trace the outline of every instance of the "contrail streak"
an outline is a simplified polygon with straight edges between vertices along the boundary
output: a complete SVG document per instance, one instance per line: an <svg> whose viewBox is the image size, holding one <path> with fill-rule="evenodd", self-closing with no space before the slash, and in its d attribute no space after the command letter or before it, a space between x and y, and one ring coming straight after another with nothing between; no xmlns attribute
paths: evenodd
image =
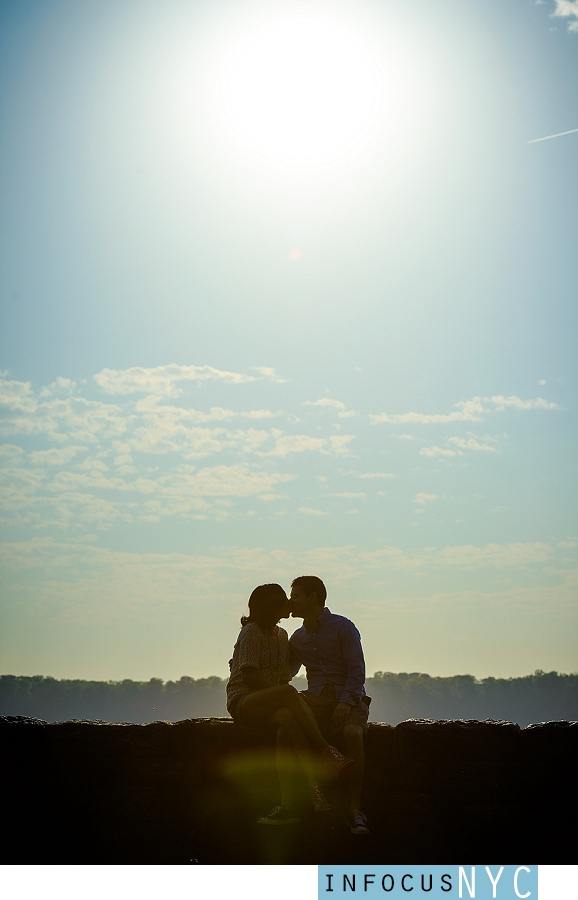
<svg viewBox="0 0 578 900"><path fill-rule="evenodd" d="M571 130L550 135L536 139L531 140L526 142L529 144L543 141L562 136L578 132L578 128L576 128Z"/></svg>

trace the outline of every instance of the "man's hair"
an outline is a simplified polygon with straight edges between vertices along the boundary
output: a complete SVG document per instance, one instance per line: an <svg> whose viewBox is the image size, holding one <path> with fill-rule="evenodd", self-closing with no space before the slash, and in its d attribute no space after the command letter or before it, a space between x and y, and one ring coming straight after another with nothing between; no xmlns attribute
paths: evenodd
<svg viewBox="0 0 578 900"><path fill-rule="evenodd" d="M324 584L322 580L316 576L299 576L292 581L291 586L292 588L294 586L301 590L308 595L315 592L319 601L324 605L327 597L327 592Z"/></svg>

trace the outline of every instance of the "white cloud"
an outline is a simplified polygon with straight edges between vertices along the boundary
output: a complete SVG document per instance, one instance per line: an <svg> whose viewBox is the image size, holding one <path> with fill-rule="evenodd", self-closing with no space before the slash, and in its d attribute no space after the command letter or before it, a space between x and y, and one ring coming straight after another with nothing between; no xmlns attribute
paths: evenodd
<svg viewBox="0 0 578 900"><path fill-rule="evenodd" d="M555 0L556 7L552 17L562 17L570 19L568 23L568 31L578 33L578 0Z"/></svg>
<svg viewBox="0 0 578 900"><path fill-rule="evenodd" d="M259 456L275 456L284 457L291 453L300 453L308 451L315 451L323 453L336 453L342 455L347 455L349 442L354 439L354 435L332 435L329 439L313 437L309 435L286 435L276 429L272 429L271 434L275 440L274 449L259 451Z"/></svg>
<svg viewBox="0 0 578 900"><path fill-rule="evenodd" d="M315 401L308 401L304 402L303 406L311 406L332 408L340 410L345 410L346 408L345 404L340 401L328 398L322 398Z"/></svg>
<svg viewBox="0 0 578 900"><path fill-rule="evenodd" d="M460 421L480 421L483 416L495 411L502 411L508 408L525 409L560 409L557 403L547 401L540 397L529 400L524 400L514 395L507 397L499 395L491 397L475 397L465 401L460 401L453 405L459 411L447 413L419 413L412 411L400 414L389 414L385 413L368 415L372 424L389 423L422 424L441 424Z"/></svg>
<svg viewBox="0 0 578 900"><path fill-rule="evenodd" d="M126 482L118 476L108 477L97 466L90 471L82 472L62 471L57 473L47 487L51 492L77 492L87 489L110 490L135 490L134 485Z"/></svg>
<svg viewBox="0 0 578 900"><path fill-rule="evenodd" d="M454 457L456 454L454 450L441 448L435 445L431 447L424 447L420 449L419 454L423 456L432 457L444 456L449 457Z"/></svg>
<svg viewBox="0 0 578 900"><path fill-rule="evenodd" d="M388 566L405 569L423 569L428 567L443 568L448 567L466 569L501 568L516 567L521 568L549 561L555 558L550 544L539 542L519 542L507 544L489 544L481 546L471 545L452 545L441 548L431 547L409 554L394 546L389 546L373 551L363 551L358 554L359 559L367 563L382 564L386 562Z"/></svg>
<svg viewBox="0 0 578 900"><path fill-rule="evenodd" d="M436 424L460 421L479 421L480 415L486 411L481 402L481 398L474 398L471 400L458 402L454 405L459 411L447 413L419 413L412 411L406 413L390 415L385 413L378 415L369 415L373 425L382 422L416 424Z"/></svg>
<svg viewBox="0 0 578 900"><path fill-rule="evenodd" d="M41 389L39 397L44 398L51 397L58 393L73 394L76 388L76 382L66 378L58 376L53 383Z"/></svg>
<svg viewBox="0 0 578 900"><path fill-rule="evenodd" d="M487 412L487 410L483 405L487 398L477 396L465 401L460 401L453 405L458 409L461 410L467 420L468 419L477 420L478 417Z"/></svg>
<svg viewBox="0 0 578 900"><path fill-rule="evenodd" d="M71 440L81 442L94 442L98 440L104 440L124 434L127 428L127 422L118 406L85 399L81 397L73 397L66 400L54 400L42 405L38 412L45 408L49 420L59 420Z"/></svg>
<svg viewBox="0 0 578 900"><path fill-rule="evenodd" d="M166 420L159 420L135 428L127 442L134 453L154 454L177 453L187 458L201 457L221 452L225 445L224 436L226 431L221 428L187 428L183 425L177 425Z"/></svg>
<svg viewBox="0 0 578 900"><path fill-rule="evenodd" d="M321 516L325 516L328 514L325 512L314 508L303 506L298 508L297 512L305 515L317 517Z"/></svg>
<svg viewBox="0 0 578 900"><path fill-rule="evenodd" d="M245 453L259 453L259 449L270 439L270 433L264 430L258 430L250 428L246 430L239 429L234 432L227 432L227 446Z"/></svg>
<svg viewBox="0 0 578 900"><path fill-rule="evenodd" d="M412 554L392 545L369 551L350 545L313 547L305 551L244 546L230 547L214 553L140 553L110 550L92 544L91 539L58 541L49 537L1 545L2 565L11 573L24 575L15 595L19 604L31 610L55 602L55 617L84 623L97 620L110 627L119 617L134 622L134 613L150 603L164 619L167 604L179 599L189 603L192 583L198 597L213 605L219 598L225 611L229 600L238 605L239 585L248 586L271 578L285 585L299 572L319 572L332 590L368 574L373 583L382 576L389 602L407 607L416 573L422 575L421 603L439 609L440 600L438 574L450 570L474 573L471 581L461 579L451 595L460 604L488 610L496 606L529 611L547 609L550 615L565 614L574 609L578 570L569 568L563 551L557 551L548 544L532 543L446 546L440 549L430 547ZM511 587L511 572L515 570L550 573L547 583L534 583L529 587ZM503 577L491 591L483 593L477 574L485 570ZM396 599L387 576L393 571L411 589ZM373 599L373 616L383 617L383 589ZM238 621L235 613L230 619L232 626ZM307 506L300 514L312 515Z"/></svg>
<svg viewBox="0 0 578 900"><path fill-rule="evenodd" d="M119 407L101 402L88 400L82 397L69 397L65 399L53 399L36 404L33 415L26 409L27 415L10 417L4 420L0 426L0 431L5 434L23 434L34 435L45 434L52 440L63 442L69 439L82 443L106 439L120 435L126 430L126 422Z"/></svg>
<svg viewBox="0 0 578 900"><path fill-rule="evenodd" d="M366 494L363 492L342 492L330 494L330 496L348 499L366 498Z"/></svg>
<svg viewBox="0 0 578 900"><path fill-rule="evenodd" d="M481 441L474 435L470 432L467 437L456 436L452 436L448 438L446 443L454 445L457 449L443 448L436 445L420 448L419 455L430 457L453 457L457 455L463 455L464 450L477 451L496 452L497 448L491 445L497 443L498 439L486 435Z"/></svg>
<svg viewBox="0 0 578 900"><path fill-rule="evenodd" d="M19 510L30 505L31 500L43 481L43 473L34 470L14 467L0 469L0 494L2 509L7 510Z"/></svg>
<svg viewBox="0 0 578 900"><path fill-rule="evenodd" d="M245 412L240 413L241 417L252 419L256 419L273 418L282 414L279 412L273 412L267 409L262 409L258 410L253 410Z"/></svg>
<svg viewBox="0 0 578 900"><path fill-rule="evenodd" d="M355 439L355 435L334 435L329 438L331 451L345 455L349 452L348 444Z"/></svg>
<svg viewBox="0 0 578 900"><path fill-rule="evenodd" d="M65 446L67 447L53 448L29 453L29 458L32 465L47 466L60 466L68 464L79 452L88 450L86 447L78 446Z"/></svg>
<svg viewBox="0 0 578 900"><path fill-rule="evenodd" d="M275 437L275 445L273 449L266 452L262 452L261 455L266 456L278 456L283 457L291 453L299 453L309 451L322 451L326 445L326 439L322 438L315 438L308 435L300 435L280 435ZM275 428L272 433L275 434Z"/></svg>
<svg viewBox="0 0 578 900"><path fill-rule="evenodd" d="M438 498L438 494L432 494L420 492L415 494L415 496L412 502L422 506L424 506L429 503L436 501Z"/></svg>
<svg viewBox="0 0 578 900"><path fill-rule="evenodd" d="M491 445L488 441L497 442L497 439L486 437L483 439L486 443L482 443L473 435L466 438L455 436L449 437L448 442L453 444L459 448L468 450L477 451L496 452L497 448Z"/></svg>
<svg viewBox="0 0 578 900"><path fill-rule="evenodd" d="M486 566L495 568L516 567L547 561L551 558L552 552L549 544L539 542L529 543L518 542L504 545L496 544L490 544L480 547L472 545L451 546L435 552L433 559L436 565L443 565L456 566L462 568L476 568Z"/></svg>
<svg viewBox="0 0 578 900"><path fill-rule="evenodd" d="M22 382L14 380L10 380L6 377L8 373L5 371L0 373L0 406L16 411L33 412L36 408L36 401L34 398L30 382Z"/></svg>
<svg viewBox="0 0 578 900"><path fill-rule="evenodd" d="M286 383L286 379L281 377L276 374L274 369L270 367L266 367L252 366L251 369L260 373L263 378L270 380L276 383Z"/></svg>
<svg viewBox="0 0 578 900"><path fill-rule="evenodd" d="M221 370L208 365L200 366L171 364L152 368L134 367L124 370L113 370L106 368L94 376L95 381L105 393L111 394L150 393L173 397L178 396L181 392L177 385L181 382L212 380L219 380L223 382L236 384L252 382L258 379L254 376ZM272 369L255 368L261 377L277 380Z"/></svg>
<svg viewBox="0 0 578 900"><path fill-rule="evenodd" d="M215 406L206 411L200 411L191 407L177 406L166 403L163 396L159 394L150 394L134 402L134 411L152 421L157 417L174 421L182 421L188 424L199 424L224 420L233 418L239 414L232 410Z"/></svg>
<svg viewBox="0 0 578 900"><path fill-rule="evenodd" d="M179 468L175 474L161 477L160 482L163 495L177 497L235 496L239 497L271 493L274 486L294 479L291 474L271 473L259 470L244 463L228 466L222 465L195 470L191 467L184 466Z"/></svg>
<svg viewBox="0 0 578 900"><path fill-rule="evenodd" d="M219 518L223 518L223 510L218 508L232 503L224 498L257 496L263 500L281 499L273 489L293 479L291 474L264 472L246 464L237 464L230 466L221 465L197 470L193 466L183 465L155 479L139 477L131 482L125 482L119 478L110 478L96 468L86 473L60 472L48 487L57 495L52 502L56 517L52 524L67 526L73 517L85 522L96 522L102 512L102 524L105 528L114 520L121 517L130 522L135 515L142 522L154 522L166 517L205 518L211 511ZM88 489L103 489L121 491L126 499L122 503L109 501L84 492Z"/></svg>
<svg viewBox="0 0 578 900"><path fill-rule="evenodd" d="M12 466L19 463L24 455L24 451L20 446L9 444L0 445L0 465L5 466Z"/></svg>
<svg viewBox="0 0 578 900"><path fill-rule="evenodd" d="M497 410L503 410L507 408L526 409L559 409L559 405L554 402L549 402L540 397L526 401L514 395L507 397L500 395L486 398L487 402L493 403Z"/></svg>
<svg viewBox="0 0 578 900"><path fill-rule="evenodd" d="M427 414L412 412L390 415L385 413L369 416L371 424L390 423L419 424L429 424L433 423L438 424L459 421L479 421L479 417L473 415L464 411L445 414Z"/></svg>
<svg viewBox="0 0 578 900"><path fill-rule="evenodd" d="M116 521L156 522L167 516L191 518L248 515L233 498L254 497L265 503L281 499L280 485L296 476L274 470L299 465L292 455L311 453L342 458L352 453L353 434L343 434L334 414L330 428L322 409L326 408L345 418L353 414L341 401L326 397L305 403L316 413L313 434L292 433L304 425L284 424L289 433L268 423L281 413L262 408L240 411L225 404L202 409L191 408L188 402L172 400L188 382L212 379L218 384L233 384L264 379L279 380L272 369L258 368L248 375L218 370L212 366L166 366L152 368L104 369L93 378L103 391L117 394L113 403L81 396L86 386L61 377L35 394L29 382L0 378L0 396L7 412L0 426L5 434L28 434L27 451L11 443L0 450L0 462L4 462L5 514L15 522L33 527L108 528ZM456 403L451 413L403 413L413 421L467 420L505 410L554 409L558 407L539 397L532 400L499 395L490 398L478 397ZM422 447L421 456L450 456L472 451L495 451L496 439L467 433L465 437L452 436L444 446ZM398 477L393 472L341 472L355 478L385 480ZM425 508L437 495L417 494L414 500L416 513ZM342 492L332 495L351 500L364 497L364 492ZM321 510L302 513L311 507L300 507L302 515L327 515ZM208 458L204 469L195 465L200 458ZM411 440L411 434L397 434L398 440ZM306 499L292 497L294 506ZM219 508L230 502L231 509Z"/></svg>

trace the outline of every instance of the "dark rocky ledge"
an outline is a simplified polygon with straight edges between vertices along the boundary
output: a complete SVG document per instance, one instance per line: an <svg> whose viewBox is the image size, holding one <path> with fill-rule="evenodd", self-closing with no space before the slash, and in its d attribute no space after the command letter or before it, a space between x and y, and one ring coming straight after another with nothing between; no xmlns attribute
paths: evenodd
<svg viewBox="0 0 578 900"><path fill-rule="evenodd" d="M565 864L574 859L575 837L567 822L575 819L578 722L548 722L521 728L509 722L486 720L409 720L394 727L374 722L369 727L364 805L371 825L370 837L353 837L343 825L338 789L327 790L336 810L316 817L305 810L300 826L258 827L255 820L279 801L273 753L274 733L270 730L248 731L227 719L195 719L139 725L76 720L51 724L25 717L0 717L3 777L2 806L8 833L2 843L2 863L55 864L187 864L278 863L301 864L450 864L474 862Z"/></svg>

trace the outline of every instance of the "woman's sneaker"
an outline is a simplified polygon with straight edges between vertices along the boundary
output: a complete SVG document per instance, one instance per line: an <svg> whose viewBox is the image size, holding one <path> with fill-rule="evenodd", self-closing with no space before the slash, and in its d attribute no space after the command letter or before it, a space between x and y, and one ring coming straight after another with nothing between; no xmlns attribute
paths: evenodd
<svg viewBox="0 0 578 900"><path fill-rule="evenodd" d="M364 835L369 834L369 830L366 817L362 811L358 810L354 810L346 816L346 821L352 834Z"/></svg>
<svg viewBox="0 0 578 900"><path fill-rule="evenodd" d="M325 763L333 775L339 774L343 768L353 762L354 760L341 754L334 746L329 745L322 755Z"/></svg>
<svg viewBox="0 0 578 900"><path fill-rule="evenodd" d="M317 813L329 811L331 807L321 790L320 786L318 784L314 784L309 787L309 798L310 798L313 810Z"/></svg>
<svg viewBox="0 0 578 900"><path fill-rule="evenodd" d="M257 824L264 825L282 825L295 824L300 822L300 818L294 815L291 811L280 805L273 808L273 810L268 815L257 820Z"/></svg>

